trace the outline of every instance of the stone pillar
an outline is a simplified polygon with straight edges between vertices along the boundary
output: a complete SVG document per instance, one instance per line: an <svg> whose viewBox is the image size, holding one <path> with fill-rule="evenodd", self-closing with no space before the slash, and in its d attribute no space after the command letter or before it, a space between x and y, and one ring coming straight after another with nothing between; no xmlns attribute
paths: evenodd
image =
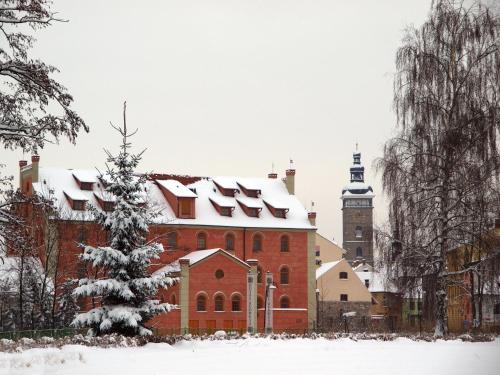
<svg viewBox="0 0 500 375"><path fill-rule="evenodd" d="M247 278L247 331L250 333L257 333L257 269L258 261L255 259L250 259L246 261L250 266Z"/></svg>
<svg viewBox="0 0 500 375"><path fill-rule="evenodd" d="M265 313L265 334L269 334L273 332L273 292L275 288L273 284L273 277L271 272L266 272L266 290Z"/></svg>
<svg viewBox="0 0 500 375"><path fill-rule="evenodd" d="M316 231L310 230L307 234L307 275L308 307L308 328L313 330L316 325L317 319L316 282L316 278L315 247Z"/></svg>
<svg viewBox="0 0 500 375"><path fill-rule="evenodd" d="M179 261L181 269L180 282L180 298L181 320L181 334L189 333L189 260L180 258Z"/></svg>

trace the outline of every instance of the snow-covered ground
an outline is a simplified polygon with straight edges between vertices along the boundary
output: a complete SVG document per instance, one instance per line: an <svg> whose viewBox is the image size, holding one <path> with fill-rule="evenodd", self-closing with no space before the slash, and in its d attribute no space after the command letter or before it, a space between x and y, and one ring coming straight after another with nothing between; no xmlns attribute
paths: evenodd
<svg viewBox="0 0 500 375"><path fill-rule="evenodd" d="M349 339L328 340L316 339L273 340L252 338L247 340L195 341L182 341L173 346L166 344L149 344L143 347L106 349L85 347L77 345L66 346L61 349L32 349L19 353L0 353L0 375L43 374L95 375L102 374L136 375L177 374L181 375L202 374L259 374L265 372L275 375L280 374L368 374L372 375L411 374L466 375L500 374L500 338L493 342L475 343L456 341L418 342L400 338L394 341L353 341Z"/></svg>

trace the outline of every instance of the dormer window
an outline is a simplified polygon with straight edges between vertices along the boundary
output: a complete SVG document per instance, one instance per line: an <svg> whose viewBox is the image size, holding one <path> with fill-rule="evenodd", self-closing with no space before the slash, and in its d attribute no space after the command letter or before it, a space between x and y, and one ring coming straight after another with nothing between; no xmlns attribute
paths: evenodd
<svg viewBox="0 0 500 375"><path fill-rule="evenodd" d="M157 184L167 201L178 218L195 219L195 199L198 195L178 181L174 180L156 180Z"/></svg>
<svg viewBox="0 0 500 375"><path fill-rule="evenodd" d="M240 205L240 206L246 214L247 216L252 217L259 217L259 215L262 209L260 202L254 199L250 198L237 198L237 200Z"/></svg>
<svg viewBox="0 0 500 375"><path fill-rule="evenodd" d="M217 177L212 180L214 184L223 196L232 197L234 197L237 192L239 192L238 186L237 185L233 179L226 177Z"/></svg>
<svg viewBox="0 0 500 375"><path fill-rule="evenodd" d="M273 215L274 217L281 218L286 218L286 215L289 210L284 204L267 200L264 201L264 202L269 210Z"/></svg>
<svg viewBox="0 0 500 375"><path fill-rule="evenodd" d="M223 197L216 195L213 196L209 197L209 199L212 204L221 216L226 216L231 217L233 212L235 208L235 200L227 197Z"/></svg>
<svg viewBox="0 0 500 375"><path fill-rule="evenodd" d="M98 182L97 181L95 174L95 173L87 171L73 171L73 176L74 178L81 190L84 190L89 191L93 190L94 183Z"/></svg>
<svg viewBox="0 0 500 375"><path fill-rule="evenodd" d="M259 195L261 195L261 189L257 187L250 184L246 182L245 183L237 182L238 185L243 193L248 197L254 198L258 198Z"/></svg>
<svg viewBox="0 0 500 375"><path fill-rule="evenodd" d="M95 193L94 191L94 195L100 206L104 211L109 212L113 211L115 207L115 201L114 197L110 194L105 192L101 193Z"/></svg>
<svg viewBox="0 0 500 375"><path fill-rule="evenodd" d="M73 210L84 211L86 208L86 203L88 199L81 191L74 189L70 190L64 190L64 194L70 206Z"/></svg>

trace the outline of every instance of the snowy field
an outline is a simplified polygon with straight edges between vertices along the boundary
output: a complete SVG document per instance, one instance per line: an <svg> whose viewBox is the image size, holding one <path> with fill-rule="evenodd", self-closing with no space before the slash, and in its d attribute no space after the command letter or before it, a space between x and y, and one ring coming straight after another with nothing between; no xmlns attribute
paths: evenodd
<svg viewBox="0 0 500 375"><path fill-rule="evenodd" d="M61 349L31 349L21 353L0 353L0 374L46 374L93 375L102 374L135 375L178 374L182 375L201 374L259 374L266 371L272 374L337 374L341 375L360 374L381 374L456 375L465 374L469 375L500 374L500 339L486 343L471 343L458 341L416 342L405 339L398 339L392 342L376 341L353 341L348 338L329 341L322 339L313 340L307 339L283 340L253 339L221 341L184 341L172 346L165 344L151 344L137 348L114 348L110 349L92 348L74 345L66 346Z"/></svg>

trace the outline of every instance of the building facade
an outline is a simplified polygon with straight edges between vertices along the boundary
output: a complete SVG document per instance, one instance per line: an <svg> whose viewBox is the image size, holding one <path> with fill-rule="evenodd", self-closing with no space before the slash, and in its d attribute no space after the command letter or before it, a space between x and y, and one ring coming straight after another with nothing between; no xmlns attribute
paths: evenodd
<svg viewBox="0 0 500 375"><path fill-rule="evenodd" d="M318 298L318 325L321 330L342 330L344 325L344 313L355 313L356 319L352 319L356 324L356 328L366 328L370 318L370 311L372 299L371 294L349 264L344 258L336 261L324 262L316 271L316 278Z"/></svg>
<svg viewBox="0 0 500 375"><path fill-rule="evenodd" d="M154 208L159 214L149 228L148 238L161 242L165 250L158 261L151 266L151 272L163 272L179 277L179 284L160 292L160 298L178 306L173 312L157 317L150 323L153 328L169 330L174 332L194 330L237 329L263 330L266 314L274 330L308 330L316 325L315 271L315 213L308 213L294 194L295 170L289 169L281 181L274 172L266 178L213 177L199 177L159 174L151 175L144 188L144 203ZM40 157L34 156L30 165L24 161L20 161L20 188L27 195L36 195L53 201L53 209L49 212L39 212L35 206L22 208L27 218L33 222L40 258L54 280L56 287L68 279L86 277L95 273L79 260L83 244L98 246L107 244L107 235L93 220L91 207L105 212L113 210L113 198L106 195L106 178L93 171L39 167Z"/></svg>
<svg viewBox="0 0 500 375"><path fill-rule="evenodd" d="M353 164L350 169L350 183L343 188L341 197L342 201L343 231L343 247L346 251L346 259L351 263L356 260L364 260L373 265L373 202L374 196L372 187L365 183L364 176L364 167L361 163L361 153L357 152L353 154Z"/></svg>

